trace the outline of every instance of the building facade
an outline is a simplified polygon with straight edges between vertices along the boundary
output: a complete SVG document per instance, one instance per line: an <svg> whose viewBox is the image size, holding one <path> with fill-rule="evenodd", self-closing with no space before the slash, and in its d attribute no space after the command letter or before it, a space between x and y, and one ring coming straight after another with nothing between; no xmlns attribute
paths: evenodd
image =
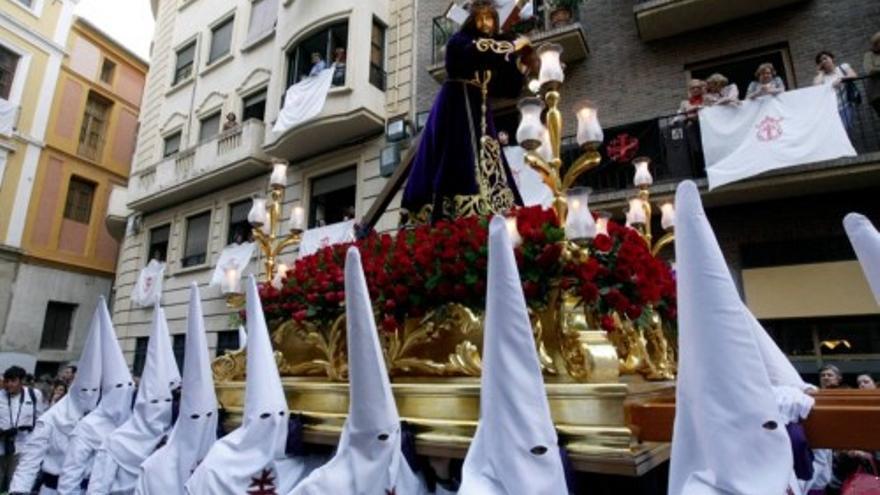
<svg viewBox="0 0 880 495"><path fill-rule="evenodd" d="M70 2L34 2L28 2L33 10L29 15L46 22L54 18L57 32L66 23L58 45L57 68L19 62L14 78L45 78L44 84L24 83L41 91L25 91L14 140L22 139L21 145L10 153L0 201L12 201L1 211L10 215L5 219L5 244L14 255L4 271L1 285L8 291L0 316L0 368L16 363L38 373L54 373L60 364L76 358L86 335L92 311L101 295L110 300L121 230L119 225L105 224L107 215L126 216L125 211L111 212L111 193L126 185L133 152L147 64L84 20L73 17ZM27 121L45 116L38 133L23 135L24 129L35 129L38 123ZM3 16L21 9L4 7Z"/></svg>
<svg viewBox="0 0 880 495"><path fill-rule="evenodd" d="M124 240L117 273L114 321L124 349L137 371L143 361L152 309L135 306L130 297L140 271L153 258L166 262L162 300L178 352L182 352L189 284L196 282L201 290L209 344L218 354L237 345L237 329L219 287L208 285L223 248L250 234L247 216L254 198L265 197L272 157L290 162L282 212L285 219L294 203L306 208L310 228L364 215L385 182L379 171L380 153L387 147L384 133L387 119L413 116L414 2L410 0L295 2L288 0L159 0L152 3L157 23L127 204L133 212L132 228ZM338 63L325 104L317 115L280 133L273 130L287 89L310 72L313 54ZM393 228L396 220L394 207L379 222L378 228ZM258 274L262 264L255 259L244 272ZM283 262L292 263L296 249L282 255Z"/></svg>
<svg viewBox="0 0 880 495"><path fill-rule="evenodd" d="M575 111L585 98L593 101L605 130L604 163L584 176L582 183L593 188L591 208L610 211L622 223L625 201L634 195L633 169L628 160L616 163L609 158L608 144L621 136L639 139L639 154L652 157L655 182L650 191L658 203L671 199L677 182L690 177L700 185L709 215L746 302L804 375L814 377L820 364L832 363L841 367L853 383L855 373L880 371L880 312L859 269L841 223L846 212L859 211L880 225L880 210L873 198L880 182L880 121L867 103L857 106L849 135L859 155L855 158L801 165L708 191L702 156L676 153L683 147L673 114L687 95L687 81L720 72L740 87L741 98L759 63L771 62L789 90L811 85L817 70L814 58L821 49L833 52L836 63L849 63L862 77L863 54L870 49L870 38L879 28L880 4L870 0L759 1L593 0L583 3L568 24L552 25L549 1L535 1L540 20L520 27L535 42L551 41L561 44L567 67L561 105L565 121L564 135L574 135ZM448 0L419 1L418 25L432 27L418 32L417 107L421 115L428 110L442 80L442 46L453 28L443 16L451 4ZM518 120L515 102L498 102L495 121L513 137ZM854 82L865 95L865 77ZM565 151L578 153L570 144Z"/></svg>

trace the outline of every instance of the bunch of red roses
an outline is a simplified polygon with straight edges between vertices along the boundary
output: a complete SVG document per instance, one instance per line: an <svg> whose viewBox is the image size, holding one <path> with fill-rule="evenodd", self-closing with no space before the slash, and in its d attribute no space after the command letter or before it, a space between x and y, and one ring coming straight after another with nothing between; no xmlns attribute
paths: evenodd
<svg viewBox="0 0 880 495"><path fill-rule="evenodd" d="M407 318L421 316L432 309L448 303L458 303L479 312L484 310L488 257L488 217L466 217L402 230L395 235L373 234L355 243L361 252L362 264L375 311L384 330L393 331ZM564 287L578 290L584 302L604 314L614 309L636 319L648 304L674 316L674 281L668 265L652 256L635 232L611 223L608 236L598 236L593 243L592 255L587 262L565 264L561 256L564 233L553 210L529 207L516 209L514 213L522 242L515 252L527 301L532 308L546 305L552 284L561 279ZM275 324L289 319L327 325L344 312L344 270L345 254L350 244L329 246L314 254L297 260L283 278L280 290L265 284L259 288L267 319Z"/></svg>

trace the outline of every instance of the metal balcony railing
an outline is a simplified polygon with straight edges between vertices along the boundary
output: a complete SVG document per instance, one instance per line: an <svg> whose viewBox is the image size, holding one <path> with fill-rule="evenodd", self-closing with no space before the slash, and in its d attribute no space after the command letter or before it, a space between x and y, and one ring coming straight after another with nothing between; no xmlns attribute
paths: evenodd
<svg viewBox="0 0 880 495"><path fill-rule="evenodd" d="M633 169L630 162L637 156L646 156L652 159L651 170L656 183L675 182L685 179L706 177L706 173L700 138L699 120L684 119L680 114L672 114L604 129L605 140L600 149L602 160L600 165L582 176L579 181L583 185L590 186L596 193L632 188ZM867 89L868 76L853 80L862 97L862 103L854 108L853 122L847 131L853 146L860 155L880 151L880 116L871 106L868 100ZM571 163L581 152L572 137L564 138L562 152L563 163Z"/></svg>

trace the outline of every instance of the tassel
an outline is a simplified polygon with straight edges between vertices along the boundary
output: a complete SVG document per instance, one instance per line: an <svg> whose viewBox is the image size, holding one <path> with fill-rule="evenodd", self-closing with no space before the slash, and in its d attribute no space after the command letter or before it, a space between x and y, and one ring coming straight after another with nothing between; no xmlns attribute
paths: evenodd
<svg viewBox="0 0 880 495"><path fill-rule="evenodd" d="M813 463L814 457L813 452L808 443L802 423L790 423L785 426L790 439L793 456L793 466L796 476L800 480L811 480L814 474Z"/></svg>

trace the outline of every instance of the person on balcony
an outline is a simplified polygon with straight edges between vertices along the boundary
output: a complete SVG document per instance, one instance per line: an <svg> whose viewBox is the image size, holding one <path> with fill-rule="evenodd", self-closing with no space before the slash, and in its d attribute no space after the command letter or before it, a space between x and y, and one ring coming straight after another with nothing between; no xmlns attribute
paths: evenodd
<svg viewBox="0 0 880 495"><path fill-rule="evenodd" d="M698 116L698 110L708 105L710 101L707 97L707 83L699 79L691 79L688 85L688 98L681 101L678 112L682 117L686 117L689 120L696 120ZM676 119L681 121L681 117Z"/></svg>
<svg viewBox="0 0 880 495"><path fill-rule="evenodd" d="M223 123L222 130L225 131L238 128L240 123L238 123L236 114L233 112L229 112L226 116L225 122Z"/></svg>
<svg viewBox="0 0 880 495"><path fill-rule="evenodd" d="M713 73L706 81L706 92L704 99L708 105L739 105L739 90L736 84L729 84L729 80L723 75L719 73Z"/></svg>
<svg viewBox="0 0 880 495"><path fill-rule="evenodd" d="M313 52L311 55L312 66L308 75L310 77L316 76L327 67L326 63L321 56L320 52Z"/></svg>
<svg viewBox="0 0 880 495"><path fill-rule="evenodd" d="M880 116L880 32L876 32L871 39L871 50L865 53L863 63L863 67L866 74L870 77L867 82L867 87L868 99L878 116Z"/></svg>
<svg viewBox="0 0 880 495"><path fill-rule="evenodd" d="M858 76L848 63L836 64L832 53L823 50L816 55L815 60L818 72L813 81L814 85L832 84L835 89L838 103L838 110L845 127L850 130L853 121L855 98L853 91L857 91L855 87L845 84Z"/></svg>
<svg viewBox="0 0 880 495"><path fill-rule="evenodd" d="M334 58L333 63L335 68L332 80L332 86L343 86L345 82L346 64L346 50L342 47L338 47L334 49Z"/></svg>
<svg viewBox="0 0 880 495"><path fill-rule="evenodd" d="M488 98L518 98L524 83L524 75L533 69L536 59L527 38L499 32L499 16L492 0L473 0L466 20L459 31L447 42L445 66L448 75L433 105L408 177L402 203L406 211L404 220L411 223L434 222L440 219L504 211L522 202L509 167L500 149Z"/></svg>
<svg viewBox="0 0 880 495"><path fill-rule="evenodd" d="M777 75L775 68L772 63L767 62L760 65L755 73L756 80L751 82L747 90L746 99L754 99L765 96L771 95L776 95L785 91L785 85L781 78Z"/></svg>

